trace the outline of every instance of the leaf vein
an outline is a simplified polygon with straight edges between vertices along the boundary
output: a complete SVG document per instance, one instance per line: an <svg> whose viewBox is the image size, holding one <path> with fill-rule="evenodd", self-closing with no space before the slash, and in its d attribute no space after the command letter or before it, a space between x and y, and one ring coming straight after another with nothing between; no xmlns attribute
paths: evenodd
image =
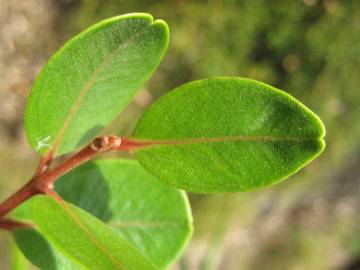
<svg viewBox="0 0 360 270"><path fill-rule="evenodd" d="M151 147L156 147L168 145L183 145L201 143L231 142L239 141L248 142L270 142L289 141L298 142L311 141L319 139L314 137L298 137L278 136L280 137L272 136L246 136L234 136L214 137L192 138L185 139L163 140L156 140L134 139L124 139L122 142L131 144L135 149L139 149Z"/></svg>

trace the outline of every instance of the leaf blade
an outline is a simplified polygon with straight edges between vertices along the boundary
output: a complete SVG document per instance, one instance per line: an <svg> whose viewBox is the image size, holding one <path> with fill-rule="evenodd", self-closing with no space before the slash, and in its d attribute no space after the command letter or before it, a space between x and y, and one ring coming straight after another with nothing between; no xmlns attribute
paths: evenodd
<svg viewBox="0 0 360 270"><path fill-rule="evenodd" d="M56 190L66 200L86 210L105 222L138 249L142 253L162 269L166 269L179 255L190 238L192 231L192 221L189 203L184 192L170 187L158 181L147 173L136 161L126 160L99 160L80 167L60 179L56 184Z"/></svg>
<svg viewBox="0 0 360 270"><path fill-rule="evenodd" d="M275 183L296 172L321 153L324 148L325 129L319 118L306 107L286 93L262 83L247 79L222 77L188 83L172 91L153 104L140 120L131 139L140 146L134 149L134 155L147 170L169 184L194 192L226 192L250 190Z"/></svg>
<svg viewBox="0 0 360 270"><path fill-rule="evenodd" d="M54 249L62 255L62 259L66 259L66 265L75 262L75 268L86 269L141 269L157 269L153 264L134 249L131 244L124 240L100 221L84 211L73 206L65 204L61 205L52 198L47 196L35 196L29 203L32 218L36 224L39 231L50 244L53 250L49 250L54 253ZM37 258L37 254L33 254L31 259ZM52 267L58 267L54 263ZM58 260L57 263L62 262Z"/></svg>
<svg viewBox="0 0 360 270"><path fill-rule="evenodd" d="M43 154L51 149L59 154L63 154L71 151L90 140L122 110L150 76L160 62L168 45L168 29L166 23L160 20L153 20L152 15L139 13L114 17L96 24L67 42L64 47L57 52L43 69L34 83L25 112L25 130L30 144L38 151Z"/></svg>
<svg viewBox="0 0 360 270"><path fill-rule="evenodd" d="M24 229L18 229L13 232L14 237L17 245L26 258L39 268L43 270L54 270L58 269L71 270L82 270L87 269L83 265L72 258L66 257L62 252L49 242L39 230L34 228L28 228Z"/></svg>

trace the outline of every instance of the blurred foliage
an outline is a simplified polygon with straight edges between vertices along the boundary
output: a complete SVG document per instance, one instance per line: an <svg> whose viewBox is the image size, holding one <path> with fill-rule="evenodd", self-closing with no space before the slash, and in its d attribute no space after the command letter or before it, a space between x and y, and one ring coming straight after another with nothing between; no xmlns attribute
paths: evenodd
<svg viewBox="0 0 360 270"><path fill-rule="evenodd" d="M112 16L130 12L147 12L165 20L170 25L171 39L169 51L161 66L144 90L114 124L109 130L128 135L142 112L150 102L172 88L191 80L223 75L248 77L266 82L287 91L306 104L322 118L327 129L327 148L321 157L288 181L269 189L248 193L216 195L191 195L195 218L195 236L185 254L175 269L187 270L290 269L357 269L345 266L360 257L360 222L358 216L360 205L360 24L360 0L304 0L300 1L234 0L183 0L161 1L150 0L132 1L110 0L63 0L58 3L61 11L61 22L56 29L64 40L99 20Z"/></svg>

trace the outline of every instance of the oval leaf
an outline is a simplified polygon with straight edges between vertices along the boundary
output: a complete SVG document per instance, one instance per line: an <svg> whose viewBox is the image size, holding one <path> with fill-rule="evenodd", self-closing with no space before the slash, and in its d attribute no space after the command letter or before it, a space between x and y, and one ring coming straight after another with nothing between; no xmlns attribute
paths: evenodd
<svg viewBox="0 0 360 270"><path fill-rule="evenodd" d="M67 42L50 60L41 71L32 88L25 112L25 129L29 142L39 153L43 154L51 150L57 154L62 154L72 151L92 139L123 109L151 75L160 62L168 45L168 29L166 23L161 20L155 20L148 14L139 13L115 17L96 24Z"/></svg>
<svg viewBox="0 0 360 270"><path fill-rule="evenodd" d="M101 160L85 164L59 179L56 183L56 190L64 199L82 208L103 221L123 239L127 241L140 253L149 259L161 269L166 269L180 254L192 233L192 221L190 209L185 193L156 180L153 176L149 175L136 161L127 161L126 160ZM48 267L44 269L62 269L73 264L70 258L45 239L41 234L32 230L19 230L15 233L17 242L21 249L34 264L42 268L47 260ZM25 220L33 219L28 210L29 206L25 205L16 210L16 217ZM59 268L50 268L51 264ZM34 246L35 241L38 245Z"/></svg>
<svg viewBox="0 0 360 270"><path fill-rule="evenodd" d="M135 246L138 250L162 269L166 269L178 257L191 235L192 229L192 220L190 207L185 192L171 187L159 181L149 174L137 161L113 159L115 160L101 160L83 165L61 178L56 184L56 189L61 197L75 205L79 206L100 219L107 224Z"/></svg>
<svg viewBox="0 0 360 270"><path fill-rule="evenodd" d="M137 146L134 150L134 155L147 170L169 184L194 192L221 192L244 191L270 185L283 179L294 173L320 154L325 145L323 139L325 132L324 127L319 118L307 108L288 94L262 83L251 80L238 78L214 78L186 84L165 95L152 105L139 122L135 130L132 143Z"/></svg>

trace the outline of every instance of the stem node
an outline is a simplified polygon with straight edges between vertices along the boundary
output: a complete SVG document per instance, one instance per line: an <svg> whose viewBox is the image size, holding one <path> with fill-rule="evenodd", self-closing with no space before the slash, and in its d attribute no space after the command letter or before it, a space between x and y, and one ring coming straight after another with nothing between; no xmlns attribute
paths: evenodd
<svg viewBox="0 0 360 270"><path fill-rule="evenodd" d="M0 222L4 221L3 217L13 209L33 196L40 194L48 195L52 193L54 188L54 182L63 175L98 155L99 154L111 151L122 151L121 146L122 140L120 137L113 135L101 136L96 138L90 144L55 167L51 170L49 168L54 156L54 150L52 150L47 154L41 158L38 165L33 178L25 185L1 204L0 205Z"/></svg>

